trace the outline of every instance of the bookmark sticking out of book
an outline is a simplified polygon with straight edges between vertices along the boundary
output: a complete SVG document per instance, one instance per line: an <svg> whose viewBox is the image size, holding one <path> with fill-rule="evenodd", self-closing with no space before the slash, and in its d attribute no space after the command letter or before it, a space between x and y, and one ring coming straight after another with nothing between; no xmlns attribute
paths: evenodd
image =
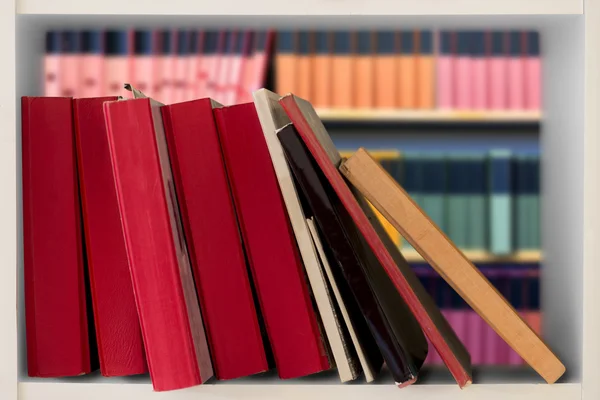
<svg viewBox="0 0 600 400"><path fill-rule="evenodd" d="M419 323L423 331L439 353L457 382L461 388L472 383L470 356L421 283L399 252L392 254L365 214L363 208L344 180L338 169L342 160L339 154L321 121L310 103L291 94L281 98L280 102L316 163L335 193L376 257L377 262L381 265Z"/></svg>
<svg viewBox="0 0 600 400"><path fill-rule="evenodd" d="M565 367L547 346L519 315L510 304L430 219L391 176L362 148L340 166L341 172L394 226L403 236L421 255L502 338L535 370L549 383L553 383L565 373Z"/></svg>

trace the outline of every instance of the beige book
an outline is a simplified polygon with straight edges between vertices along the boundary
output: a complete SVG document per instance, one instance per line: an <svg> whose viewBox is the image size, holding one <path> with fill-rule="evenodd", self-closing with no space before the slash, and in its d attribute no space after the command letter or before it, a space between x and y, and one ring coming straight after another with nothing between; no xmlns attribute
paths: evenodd
<svg viewBox="0 0 600 400"><path fill-rule="evenodd" d="M341 322L335 313L326 282L322 273L318 256L306 224L306 220L282 147L276 134L277 130L291 123L278 101L280 96L265 89L261 89L253 93L254 102L284 201L301 256L323 326L341 381L344 382L356 379L360 373L359 365L354 358L354 354L348 346L347 340L340 326Z"/></svg>
<svg viewBox="0 0 600 400"><path fill-rule="evenodd" d="M565 367L542 340L527 324L507 301L485 277L426 215L404 190L362 147L351 157L340 166L341 172L392 224L419 253L461 296L527 363L549 383L553 383L565 373Z"/></svg>

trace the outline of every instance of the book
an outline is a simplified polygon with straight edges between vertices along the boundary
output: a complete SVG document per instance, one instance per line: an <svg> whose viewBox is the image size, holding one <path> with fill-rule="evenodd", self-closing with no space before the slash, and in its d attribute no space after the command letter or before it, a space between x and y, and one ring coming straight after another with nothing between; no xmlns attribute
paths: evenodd
<svg viewBox="0 0 600 400"><path fill-rule="evenodd" d="M60 75L61 43L61 37L60 32L56 31L46 31L45 46L45 50L43 68L44 92L45 96L61 96L60 85Z"/></svg>
<svg viewBox="0 0 600 400"><path fill-rule="evenodd" d="M290 124L278 131L278 136L284 149L288 162L300 189L303 193L314 216L315 221L332 253L337 265L348 284L352 293L387 366L390 370L396 384L400 387L408 386L416 381L421 366L427 353L427 344L420 328L382 269L372 261L351 219L346 215L334 193L319 172L294 127Z"/></svg>
<svg viewBox="0 0 600 400"><path fill-rule="evenodd" d="M254 44L252 60L252 65L253 77L251 85L248 90L248 96L249 102L251 97L250 94L264 86L266 81L267 73L272 55L272 44L275 33L271 30L266 31L259 31L254 33Z"/></svg>
<svg viewBox="0 0 600 400"><path fill-rule="evenodd" d="M282 97L280 101L313 157L359 230L396 288L417 319L423 330L443 358L460 387L466 386L472 382L469 355L428 295L396 247L386 234L377 232L365 214L366 207L361 207L338 170L341 159L311 104L292 95ZM371 219L376 221L376 216ZM386 241L387 245L381 242Z"/></svg>
<svg viewBox="0 0 600 400"><path fill-rule="evenodd" d="M410 198L402 188L362 149L345 162L341 168L342 172L347 179L381 211L432 266L460 295L474 310L478 312L495 331L544 379L549 383L553 383L565 373L565 367L546 345L490 283L436 226Z"/></svg>
<svg viewBox="0 0 600 400"><path fill-rule="evenodd" d="M212 100L206 98L166 106L161 109L165 126L165 130L186 241L213 362L216 379L232 379L266 371L268 367L242 243L216 126L212 110L222 106Z"/></svg>
<svg viewBox="0 0 600 400"><path fill-rule="evenodd" d="M381 356L375 346L374 340L370 335L364 319L353 298L347 283L344 278L340 276L339 271L333 269L329 261L329 257L322 242L319 232L313 217L307 218L307 223L312 240L318 252L320 261L325 273L327 282L334 294L336 305L340 312L343 318L343 322L349 333L367 383L373 382L376 372L375 368L380 368L383 361Z"/></svg>
<svg viewBox="0 0 600 400"><path fill-rule="evenodd" d="M199 82L199 89L200 97L205 97L212 98L216 94L214 82L216 78L216 69L218 65L218 55L217 53L219 37L220 36L219 32L213 31L205 31L203 37L203 50L201 66L201 79Z"/></svg>
<svg viewBox="0 0 600 400"><path fill-rule="evenodd" d="M453 108L459 110L471 110L473 107L473 75L471 51L473 34L468 31L461 31L456 33L456 53L454 59L453 72L454 86L454 101Z"/></svg>
<svg viewBox="0 0 600 400"><path fill-rule="evenodd" d="M81 33L82 49L82 53L80 57L80 81L78 88L80 97L94 97L100 95L104 87L103 78L104 64L103 55L103 35L101 31L95 30L86 30Z"/></svg>
<svg viewBox="0 0 600 400"><path fill-rule="evenodd" d="M255 89L255 80L256 72L253 70L258 67L255 62L255 51L258 47L258 42L257 33L249 31L245 32L244 48L242 50L242 57L243 59L240 73L240 77L236 91L236 102L244 103L252 101L252 93Z"/></svg>
<svg viewBox="0 0 600 400"><path fill-rule="evenodd" d="M324 338L320 331L317 314L313 307L305 274L287 214L269 152L254 104L247 103L238 105L213 109L224 154L226 167L244 244L267 332L280 378L285 379L303 376L327 370L332 367Z"/></svg>
<svg viewBox="0 0 600 400"><path fill-rule="evenodd" d="M277 51L275 57L276 80L275 83L275 92L280 93L284 93L295 92L298 88L296 55L297 47L297 33L293 31L284 30L277 33Z"/></svg>
<svg viewBox="0 0 600 400"><path fill-rule="evenodd" d="M433 222L442 230L447 233L457 247L463 249L468 247L468 238L469 236L468 223L470 211L469 206L469 199L472 195L468 192L472 182L469 179L469 153L455 153L448 156L447 179L447 195L445 196L446 210L446 219L443 225L437 225L438 220ZM418 203L422 208L422 203Z"/></svg>
<svg viewBox="0 0 600 400"><path fill-rule="evenodd" d="M61 31L61 54L59 62L60 74L60 90L61 96L72 97L77 95L79 91L80 77L80 73L81 35L77 31Z"/></svg>
<svg viewBox="0 0 600 400"><path fill-rule="evenodd" d="M486 157L482 154L470 154L465 160L466 177L467 185L467 194L466 202L467 208L465 249L469 249L482 252L489 248L488 237L489 228L488 227L488 189L487 185L488 181L487 176L487 162ZM511 213L507 218L513 218Z"/></svg>
<svg viewBox="0 0 600 400"><path fill-rule="evenodd" d="M353 46L352 33L349 31L335 31L333 34L333 50L332 54L331 67L334 72L331 77L332 81L331 87L332 93L332 107L337 108L352 108L355 94L355 86L353 80L353 72L355 67L353 61Z"/></svg>
<svg viewBox="0 0 600 400"><path fill-rule="evenodd" d="M513 196L511 196L512 183L511 162L511 151L501 149L490 151L489 170L489 211L490 229L489 233L490 243L490 252L494 254L498 254L502 255L509 254L513 251L513 226L512 222L513 208Z"/></svg>
<svg viewBox="0 0 600 400"><path fill-rule="evenodd" d="M94 326L88 326L90 316L87 305L86 268L84 263L80 200L77 182L77 171L73 122L72 99L61 97L22 97L21 104L22 142L24 291L27 355L27 375L34 377L53 377L76 376L89 373L95 369L93 351L94 345L90 338Z"/></svg>
<svg viewBox="0 0 600 400"><path fill-rule="evenodd" d="M314 78L314 74L311 54L313 47L313 33L305 30L297 32L297 42L298 44L296 56L297 70L296 74L297 84L295 91L297 93L302 93L303 97L312 98L312 87L311 82Z"/></svg>
<svg viewBox="0 0 600 400"><path fill-rule="evenodd" d="M490 101L489 108L492 110L504 110L508 108L508 87L509 83L508 76L507 38L505 32L494 31L489 33L490 37L490 55L489 59L490 83Z"/></svg>
<svg viewBox="0 0 600 400"><path fill-rule="evenodd" d="M404 109L416 109L417 81L417 60L415 50L415 42L416 40L414 31L402 31L397 34L399 34L400 52L398 60L399 79L398 82L399 86L398 107Z"/></svg>
<svg viewBox="0 0 600 400"><path fill-rule="evenodd" d="M489 71L486 50L486 34L482 31L477 31L472 33L471 51L470 52L471 56L472 78L473 83L472 86L473 91L472 96L472 108L479 111L488 109L489 88L490 84L489 79Z"/></svg>
<svg viewBox="0 0 600 400"><path fill-rule="evenodd" d="M445 203L445 191L447 184L447 163L442 153L433 153L421 157L420 163L421 165L421 191L419 194L419 202L424 210L437 225L444 231L446 224L446 213L452 212Z"/></svg>
<svg viewBox="0 0 600 400"><path fill-rule="evenodd" d="M229 64L229 69L226 83L223 89L224 95L224 104L231 105L236 104L238 95L239 88L241 85L243 76L244 58L244 48L250 48L250 36L245 32L241 31L234 33L235 39L232 52L229 56L230 59Z"/></svg>
<svg viewBox="0 0 600 400"><path fill-rule="evenodd" d="M397 107L398 69L398 60L396 54L396 36L394 31L381 31L376 33L376 54L374 62L375 66L375 108L381 108L392 109Z"/></svg>
<svg viewBox="0 0 600 400"><path fill-rule="evenodd" d="M281 193L304 266L330 348L342 382L353 380L357 378L360 371L360 366L350 343L350 337L346 334L343 326L344 322L335 312L327 282L320 266L320 260L306 224L306 219L291 171L287 164L283 149L275 132L290 123L286 113L278 102L280 96L266 89L262 89L253 93L255 107L257 112Z"/></svg>
<svg viewBox="0 0 600 400"><path fill-rule="evenodd" d="M315 51L313 55L313 69L312 87L311 91L316 107L321 108L330 108L332 105L332 76L333 72L332 65L332 34L328 31L317 31L315 34ZM278 93L287 93L281 91Z"/></svg>
<svg viewBox="0 0 600 400"><path fill-rule="evenodd" d="M130 35L128 31L124 30L110 30L105 32L104 45L104 75L103 80L105 86L102 95L107 96L115 96L122 92L123 82L130 82Z"/></svg>
<svg viewBox="0 0 600 400"><path fill-rule="evenodd" d="M162 30L157 33L158 49L158 53L156 63L157 73L156 82L157 86L155 92L154 98L158 99L165 104L169 104L173 101L174 79L174 59L172 55L174 47L174 39L172 31L168 30Z"/></svg>
<svg viewBox="0 0 600 400"><path fill-rule="evenodd" d="M438 33L440 46L436 61L436 74L437 108L443 110L448 110L454 108L454 99L456 95L456 80L455 76L456 72L455 59L456 40L454 32L446 31L442 31Z"/></svg>
<svg viewBox="0 0 600 400"><path fill-rule="evenodd" d="M154 86L158 79L158 74L156 73L155 58L155 40L156 36L153 31L145 30L136 30L134 33L134 56L132 62L132 70L130 78L133 86L146 93L153 96L155 95L155 90Z"/></svg>
<svg viewBox="0 0 600 400"><path fill-rule="evenodd" d="M175 32L175 54L171 55L174 57L173 64L173 85L171 103L177 103L189 100L186 98L188 91L188 78L189 70L190 46L191 36L189 31L184 29L180 29Z"/></svg>
<svg viewBox="0 0 600 400"><path fill-rule="evenodd" d="M201 384L214 375L207 340L196 293L187 248L179 214L179 209L160 110L162 104L148 98L136 98L122 101L106 102L104 108L112 166L115 176L115 184L137 307L151 379L155 391L173 390Z"/></svg>
<svg viewBox="0 0 600 400"><path fill-rule="evenodd" d="M540 110L541 106L541 78L542 74L541 69L540 42L539 33L534 31L526 32L526 53L524 59L524 67L525 101L525 108L529 110Z"/></svg>
<svg viewBox="0 0 600 400"><path fill-rule="evenodd" d="M416 108L421 109L432 109L435 105L435 56L433 38L433 32L424 30L416 32L416 69L417 81Z"/></svg>
<svg viewBox="0 0 600 400"><path fill-rule="evenodd" d="M525 33L518 31L512 31L508 33L508 58L507 62L508 68L508 93L507 97L508 101L508 108L514 110L521 110L525 109L525 93L526 87L524 78L525 70L524 55L525 57Z"/></svg>
<svg viewBox="0 0 600 400"><path fill-rule="evenodd" d="M373 33L369 31L360 31L355 33L356 51L354 55L354 76L353 81L356 86L356 92L354 97L355 101L353 106L357 108L371 109L374 108L374 100L375 90L374 58Z"/></svg>
<svg viewBox="0 0 600 400"><path fill-rule="evenodd" d="M125 242L115 187L115 183L104 120L103 103L109 101L117 101L116 97L74 99L74 120L79 178L79 184L82 203L85 246L89 271L90 288L93 305L95 329L97 339L100 369L103 376L125 376L147 373L147 366L141 330L136 307L129 267L128 255Z"/></svg>

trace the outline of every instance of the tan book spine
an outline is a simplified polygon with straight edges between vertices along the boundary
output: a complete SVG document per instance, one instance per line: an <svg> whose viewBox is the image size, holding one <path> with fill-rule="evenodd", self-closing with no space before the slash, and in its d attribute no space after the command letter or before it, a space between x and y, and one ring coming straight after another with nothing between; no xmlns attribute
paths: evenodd
<svg viewBox="0 0 600 400"><path fill-rule="evenodd" d="M311 33L306 31L302 31L298 33L298 44L297 67L297 86L295 94L304 98L312 99L312 86L311 84L314 71L312 69L312 58L311 54L312 52Z"/></svg>
<svg viewBox="0 0 600 400"><path fill-rule="evenodd" d="M417 81L417 59L414 51L415 39L414 31L404 31L400 33L400 54L398 58L399 86L399 90L398 107L404 109L416 109Z"/></svg>
<svg viewBox="0 0 600 400"><path fill-rule="evenodd" d="M354 60L352 54L352 34L348 31L334 32L334 53L332 59L332 81L333 85L332 90L332 102L334 108L351 108L353 105L354 87L353 80Z"/></svg>
<svg viewBox="0 0 600 400"><path fill-rule="evenodd" d="M565 367L552 351L528 325L508 302L488 280L427 216L402 188L362 147L354 155L341 165L340 169L343 174L386 218L419 253L504 340L535 370L549 383L553 383L565 373Z"/></svg>
<svg viewBox="0 0 600 400"><path fill-rule="evenodd" d="M332 106L332 53L332 45L331 34L328 32L315 32L315 52L312 58L312 80L311 78L312 88L313 103L318 109L329 108Z"/></svg>
<svg viewBox="0 0 600 400"><path fill-rule="evenodd" d="M356 86L354 101L354 107L359 108L369 109L374 107L374 92L375 86L374 82L375 78L374 59L373 51L374 47L373 34L370 32L359 32L355 34L356 41L355 66L354 70L355 74L353 80Z"/></svg>
<svg viewBox="0 0 600 400"><path fill-rule="evenodd" d="M296 40L297 36L295 32L287 31L283 31L278 34L277 39L277 53L275 57L275 66L276 70L275 75L275 81L276 91L279 93L292 93L296 92L298 86L296 77L298 72L297 65Z"/></svg>
<svg viewBox="0 0 600 400"><path fill-rule="evenodd" d="M435 60L433 52L433 36L431 31L422 31L417 33L417 40L416 38L418 52L416 61L417 65L416 70L416 80L417 84L416 109L430 109L434 108L435 100L435 90L434 86L435 80Z"/></svg>
<svg viewBox="0 0 600 400"><path fill-rule="evenodd" d="M392 109L397 107L398 89L398 58L396 55L396 42L395 33L385 31L377 33L377 53L374 60L375 76L375 108L381 108Z"/></svg>

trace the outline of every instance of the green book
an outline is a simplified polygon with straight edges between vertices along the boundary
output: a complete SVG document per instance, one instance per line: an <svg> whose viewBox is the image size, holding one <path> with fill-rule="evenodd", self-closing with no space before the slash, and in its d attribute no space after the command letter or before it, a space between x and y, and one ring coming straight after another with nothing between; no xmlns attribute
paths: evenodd
<svg viewBox="0 0 600 400"><path fill-rule="evenodd" d="M487 159L484 154L473 154L466 159L467 167L467 179L468 189L467 208L468 210L466 223L467 227L467 242L465 248L469 250L485 251L489 248L488 241L488 234L487 187L487 178L486 169Z"/></svg>
<svg viewBox="0 0 600 400"><path fill-rule="evenodd" d="M490 239L490 252L499 255L506 255L513 252L513 225L512 221L513 217L512 184L511 159L513 154L508 150L495 150L490 152L489 167L489 213L490 223L489 227Z"/></svg>
<svg viewBox="0 0 600 400"><path fill-rule="evenodd" d="M422 207L423 205L422 190L423 181L424 183L423 174L422 155L418 153L403 153L401 160L403 165L402 170L403 174L401 184L405 190L418 205ZM414 250L408 241L402 239L402 250Z"/></svg>
<svg viewBox="0 0 600 400"><path fill-rule="evenodd" d="M432 153L423 156L421 160L422 172L422 190L420 199L422 203L421 205L423 210L439 228L445 231L445 200L444 200L446 189L446 161L444 155L440 153Z"/></svg>
<svg viewBox="0 0 600 400"><path fill-rule="evenodd" d="M461 249L465 249L468 245L468 229L469 199L468 162L469 158L469 154L454 154L447 157L447 193L445 197L445 232L455 245Z"/></svg>

